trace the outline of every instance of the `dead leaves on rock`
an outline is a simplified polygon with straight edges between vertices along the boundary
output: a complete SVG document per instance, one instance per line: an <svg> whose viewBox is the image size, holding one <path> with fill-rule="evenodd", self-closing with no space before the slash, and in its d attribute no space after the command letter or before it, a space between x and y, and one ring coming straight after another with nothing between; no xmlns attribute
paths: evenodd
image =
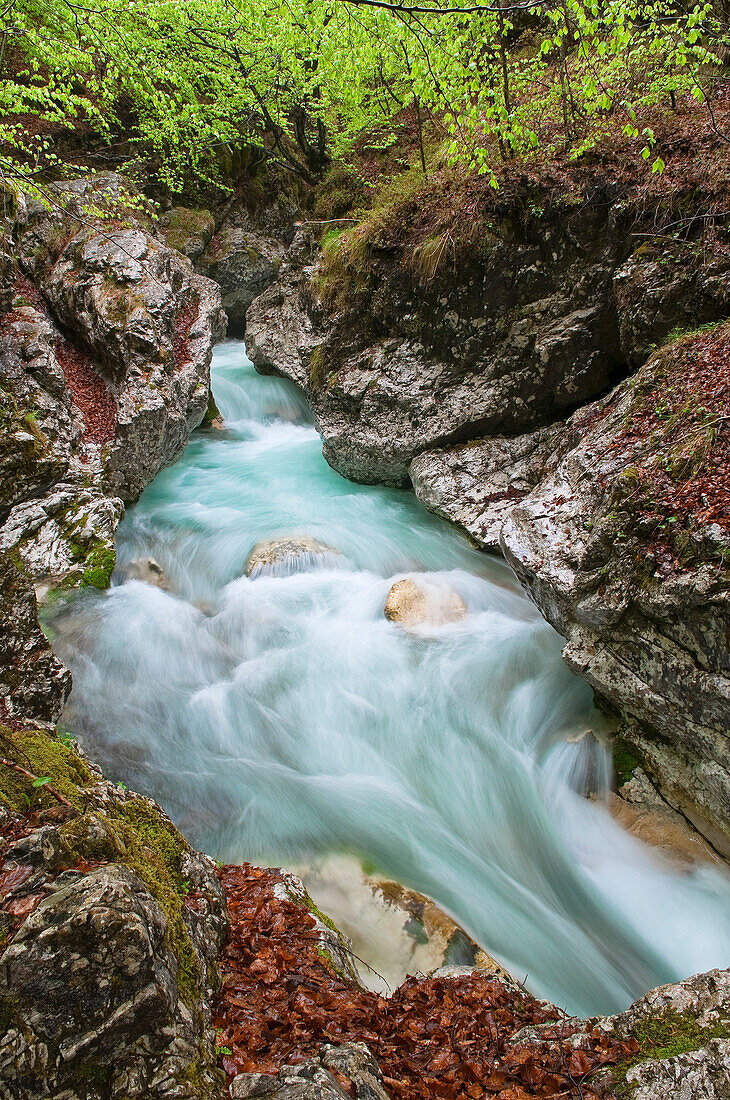
<svg viewBox="0 0 730 1100"><path fill-rule="evenodd" d="M281 872L244 865L222 869L220 876L227 895L232 924L221 958L223 987L214 1012L224 1068L229 1077L241 1072L275 1073L282 1064L300 1062L316 1053L323 1043L365 1042L379 1061L387 1088L397 1100L524 1100L569 1097L597 1100L586 1079L598 1066L626 1057L629 1047L595 1032L584 1049L573 1049L555 1010L487 976L472 975L450 979L409 979L388 999L345 982L335 974L323 950L314 919L304 906L275 895L275 885L283 880ZM555 1024L543 1041L511 1045L508 1040L521 1028L554 1020Z"/></svg>

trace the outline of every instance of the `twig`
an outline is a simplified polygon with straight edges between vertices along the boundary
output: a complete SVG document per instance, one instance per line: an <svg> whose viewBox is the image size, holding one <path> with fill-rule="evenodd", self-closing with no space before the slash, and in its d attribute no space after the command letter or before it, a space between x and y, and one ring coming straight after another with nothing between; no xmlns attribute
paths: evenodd
<svg viewBox="0 0 730 1100"><path fill-rule="evenodd" d="M21 774L35 783L39 780L39 777L16 763L0 756L0 765L13 769ZM42 785L56 800L72 809L74 808L71 802L64 796L48 783Z"/></svg>

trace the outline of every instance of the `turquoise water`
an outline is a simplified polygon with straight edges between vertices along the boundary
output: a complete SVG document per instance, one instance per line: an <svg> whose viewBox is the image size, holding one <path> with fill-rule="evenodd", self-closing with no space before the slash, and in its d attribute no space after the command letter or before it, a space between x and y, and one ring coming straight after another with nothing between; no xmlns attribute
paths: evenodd
<svg viewBox="0 0 730 1100"><path fill-rule="evenodd" d="M605 807L609 754L585 729L601 732L588 689L560 661L561 639L539 616L503 563L480 553L405 492L350 484L326 466L305 402L287 382L256 375L239 342L220 345L214 359L214 391L228 428L197 433L178 463L158 476L119 528L116 582L108 593L84 593L57 615L55 649L73 671L74 688L65 719L110 776L159 799L192 841L220 859L296 864L332 853L350 852L380 872L430 895L533 990L580 1014L620 1009L651 987L715 965L727 965L730 945L730 884L714 869L678 872L620 830ZM382 610L392 582L410 574L435 593L456 590L469 610L459 622L409 630L386 620ZM242 576L250 550L263 538L306 533L343 555L289 576ZM129 578L131 562L151 556L163 568L167 590ZM587 783L599 794L592 802L581 796Z"/></svg>

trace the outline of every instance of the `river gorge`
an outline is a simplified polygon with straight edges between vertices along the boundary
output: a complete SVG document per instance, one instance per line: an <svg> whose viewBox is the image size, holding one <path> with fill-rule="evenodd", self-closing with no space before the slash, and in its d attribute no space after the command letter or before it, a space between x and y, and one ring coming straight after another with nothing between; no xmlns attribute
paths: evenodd
<svg viewBox="0 0 730 1100"><path fill-rule="evenodd" d="M607 810L612 770L604 717L593 707L591 691L561 661L561 639L543 619L502 561L482 553L405 491L351 484L327 466L305 400L289 381L256 375L242 342L230 341L214 349L213 390L226 427L196 433L178 462L158 475L118 528L116 571L109 591L84 590L48 613L55 651L73 673L74 687L63 720L109 777L159 800L192 843L221 860L293 866L341 852L433 898L530 990L579 1015L618 1011L656 985L725 964L730 950L730 882L726 873L707 864L680 869L623 831ZM455 590L467 609L460 621L406 627L383 617L390 585L406 574L437 601ZM249 554L262 539L307 535L333 551L300 557L291 568L266 568L243 576ZM134 564L150 558L160 565L162 586L134 579Z"/></svg>

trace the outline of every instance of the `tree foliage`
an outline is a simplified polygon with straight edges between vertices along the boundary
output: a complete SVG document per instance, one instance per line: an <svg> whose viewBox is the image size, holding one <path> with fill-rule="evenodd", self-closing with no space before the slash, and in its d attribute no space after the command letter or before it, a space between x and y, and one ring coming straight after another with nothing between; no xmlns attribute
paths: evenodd
<svg viewBox="0 0 730 1100"><path fill-rule="evenodd" d="M444 134L449 158L465 160L496 181L495 163L546 146L560 146L578 156L598 140L609 120L621 119L624 132L656 172L664 167L653 151L653 134L644 121L647 108L689 93L711 108L713 75L730 43L725 7L710 0L495 0L491 3L368 0L11 0L0 14L0 141L4 174L46 172L58 156L59 134L81 127L112 149L123 134L126 156L142 156L164 184L178 192L190 178L221 182L224 149L237 148L250 160L271 159L310 183L320 177L333 156L347 150L364 132L385 128L403 108L416 109L424 168L422 119L434 119Z"/></svg>

